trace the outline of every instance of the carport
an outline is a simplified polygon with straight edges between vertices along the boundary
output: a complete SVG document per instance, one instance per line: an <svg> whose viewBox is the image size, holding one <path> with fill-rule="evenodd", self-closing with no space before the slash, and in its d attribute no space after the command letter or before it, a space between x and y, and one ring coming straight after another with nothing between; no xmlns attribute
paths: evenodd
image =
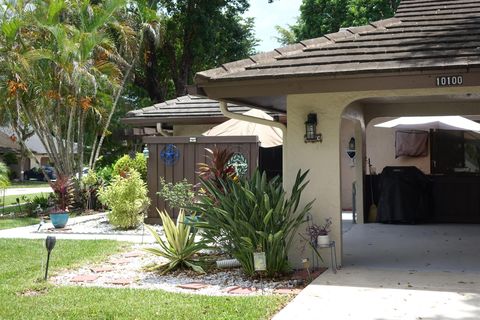
<svg viewBox="0 0 480 320"><path fill-rule="evenodd" d="M366 171L366 126L377 117L444 115L480 115L480 2L461 0L456 1L428 0L423 1L403 0L394 18L375 22L361 27L348 28L339 32L253 56L247 59L226 64L219 68L198 73L195 79L196 85L190 92L217 100L275 111L287 112L287 129L284 138L284 187L289 190L299 169L310 169L310 183L303 196L305 202L316 199L312 213L317 223L328 217L333 217L332 235L337 244L339 261L347 253L342 235L342 162L346 149L342 132L342 122L351 123L351 135L356 141L356 163L351 173L358 186L356 195L359 223L363 223L364 180ZM308 115L316 115L316 134L311 137L305 126L315 117ZM291 251L291 261L298 266L302 258L299 249Z"/></svg>

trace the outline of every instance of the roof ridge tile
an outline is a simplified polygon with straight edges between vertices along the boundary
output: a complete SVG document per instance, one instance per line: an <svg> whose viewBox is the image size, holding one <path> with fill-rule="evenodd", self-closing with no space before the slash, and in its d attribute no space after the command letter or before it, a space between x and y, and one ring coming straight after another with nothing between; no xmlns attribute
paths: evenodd
<svg viewBox="0 0 480 320"><path fill-rule="evenodd" d="M385 29L389 27L400 25L402 22L402 20L394 17L390 18L389 18L376 21L372 22L369 24L378 29Z"/></svg>

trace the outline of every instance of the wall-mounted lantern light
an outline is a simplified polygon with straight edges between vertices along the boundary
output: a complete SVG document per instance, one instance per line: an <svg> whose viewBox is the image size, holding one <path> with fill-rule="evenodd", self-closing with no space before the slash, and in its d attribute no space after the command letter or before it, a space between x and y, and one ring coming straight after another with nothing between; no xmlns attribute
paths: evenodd
<svg viewBox="0 0 480 320"><path fill-rule="evenodd" d="M146 160L150 159L149 158L149 152L148 145L145 145L142 152L143 152L143 154Z"/></svg>
<svg viewBox="0 0 480 320"><path fill-rule="evenodd" d="M349 142L348 147L348 148L346 152L351 161L351 166L354 166L355 164L356 148L356 144L354 136L353 138L352 136Z"/></svg>
<svg viewBox="0 0 480 320"><path fill-rule="evenodd" d="M307 121L305 122L305 126L306 132L304 137L304 141L307 142L322 142L322 134L318 134L316 130L317 122L317 114L315 113L309 113L307 117Z"/></svg>

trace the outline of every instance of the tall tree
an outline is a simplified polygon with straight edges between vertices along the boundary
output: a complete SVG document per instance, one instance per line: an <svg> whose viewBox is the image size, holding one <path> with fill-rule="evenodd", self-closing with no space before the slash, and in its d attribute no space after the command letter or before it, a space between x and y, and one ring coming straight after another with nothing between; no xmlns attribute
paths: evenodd
<svg viewBox="0 0 480 320"><path fill-rule="evenodd" d="M392 17L401 0L303 0L300 10L300 16L296 24L287 28L278 27L279 35L278 39L281 43L286 44L303 40L322 36L326 34L336 32L341 28L363 25L369 22Z"/></svg>
<svg viewBox="0 0 480 320"><path fill-rule="evenodd" d="M124 0L109 0L93 5L87 0L80 1L58 0L43 1L39 0L29 3L4 1L2 7L8 11L2 16L0 39L2 46L0 62L2 63L1 77L7 81L0 83L0 89L7 98L5 103L13 118L18 117L32 127L46 149L50 159L54 164L58 174L72 176L75 171L81 171L84 161L85 133L86 121L90 116L106 125L102 117L115 102L112 98L119 89L128 69L127 65L109 33L110 26L115 24L114 14L124 5ZM22 135L16 132L21 144L25 145Z"/></svg>
<svg viewBox="0 0 480 320"><path fill-rule="evenodd" d="M248 0L157 0L158 10L163 13L161 24L164 35L159 47L155 48L152 39L145 39L145 51L143 56L142 67L135 73L135 84L142 88L146 91L153 102L163 101L169 98L185 95L187 85L191 83L195 72L213 67L226 62L244 58L252 53L257 42L254 36L252 19L246 19L241 16L248 8Z"/></svg>

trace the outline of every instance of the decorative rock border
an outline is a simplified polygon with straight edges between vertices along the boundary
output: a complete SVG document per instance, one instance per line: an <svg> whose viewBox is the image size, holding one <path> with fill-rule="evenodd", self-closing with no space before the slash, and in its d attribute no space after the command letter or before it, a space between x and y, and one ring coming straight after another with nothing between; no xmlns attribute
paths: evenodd
<svg viewBox="0 0 480 320"><path fill-rule="evenodd" d="M300 283L296 280L287 280L275 281L267 280L261 281L248 279L240 269L219 270L206 274L198 274L188 270L162 275L158 273L145 271L146 266L163 262L162 258L153 255L141 250L152 245L135 245L132 251L114 255L101 264L84 266L76 270L65 271L51 278L52 282L57 285L67 285L151 289L160 289L173 292L200 294L217 296L222 295L250 295L273 294L297 294L302 290L294 287L293 283Z"/></svg>

